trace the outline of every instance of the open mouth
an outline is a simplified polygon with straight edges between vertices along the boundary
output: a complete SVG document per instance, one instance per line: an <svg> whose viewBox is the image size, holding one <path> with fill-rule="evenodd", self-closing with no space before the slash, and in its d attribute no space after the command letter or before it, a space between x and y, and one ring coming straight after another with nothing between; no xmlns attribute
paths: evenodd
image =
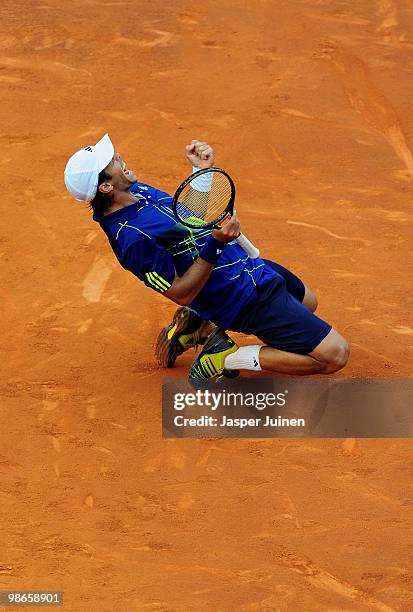
<svg viewBox="0 0 413 612"><path fill-rule="evenodd" d="M133 176L133 172L131 170L127 169L126 164L127 163L123 162L122 170L126 177L130 177Z"/></svg>

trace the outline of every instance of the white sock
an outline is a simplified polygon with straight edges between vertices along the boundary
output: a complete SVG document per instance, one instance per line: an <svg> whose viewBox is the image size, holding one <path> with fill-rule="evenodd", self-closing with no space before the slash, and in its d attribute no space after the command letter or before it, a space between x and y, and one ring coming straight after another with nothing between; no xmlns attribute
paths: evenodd
<svg viewBox="0 0 413 612"><path fill-rule="evenodd" d="M259 359L259 353L263 345L250 345L248 346L243 346L233 353L227 356L226 356L224 364L226 369L232 370L237 369L244 369L257 371L261 370Z"/></svg>

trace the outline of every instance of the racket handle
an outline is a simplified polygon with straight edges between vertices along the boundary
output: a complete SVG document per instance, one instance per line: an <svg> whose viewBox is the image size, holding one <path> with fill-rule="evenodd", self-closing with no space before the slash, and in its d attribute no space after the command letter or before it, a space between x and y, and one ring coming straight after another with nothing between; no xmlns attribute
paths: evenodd
<svg viewBox="0 0 413 612"><path fill-rule="evenodd" d="M259 257L260 253L260 252L248 239L245 235L241 233L236 240L237 242L244 250L249 256L250 258L255 259Z"/></svg>

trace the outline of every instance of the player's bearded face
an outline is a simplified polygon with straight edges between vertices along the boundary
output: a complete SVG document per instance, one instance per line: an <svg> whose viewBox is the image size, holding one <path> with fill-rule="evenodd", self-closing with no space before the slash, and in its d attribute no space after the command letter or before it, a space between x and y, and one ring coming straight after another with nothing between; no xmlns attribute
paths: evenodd
<svg viewBox="0 0 413 612"><path fill-rule="evenodd" d="M127 189L138 180L134 172L128 169L125 162L120 157L119 153L115 153L114 158L109 166L108 165L108 170L112 178L114 185L120 189Z"/></svg>

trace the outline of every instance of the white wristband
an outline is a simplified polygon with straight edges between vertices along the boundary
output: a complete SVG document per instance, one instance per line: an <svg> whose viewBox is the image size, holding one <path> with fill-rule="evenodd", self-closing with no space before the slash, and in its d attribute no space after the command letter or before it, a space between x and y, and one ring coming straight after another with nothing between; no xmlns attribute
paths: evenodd
<svg viewBox="0 0 413 612"><path fill-rule="evenodd" d="M191 181L190 184L193 189L200 192L209 192L211 188L212 180L212 173L205 173ZM192 169L192 173L199 172L200 168L193 166Z"/></svg>

